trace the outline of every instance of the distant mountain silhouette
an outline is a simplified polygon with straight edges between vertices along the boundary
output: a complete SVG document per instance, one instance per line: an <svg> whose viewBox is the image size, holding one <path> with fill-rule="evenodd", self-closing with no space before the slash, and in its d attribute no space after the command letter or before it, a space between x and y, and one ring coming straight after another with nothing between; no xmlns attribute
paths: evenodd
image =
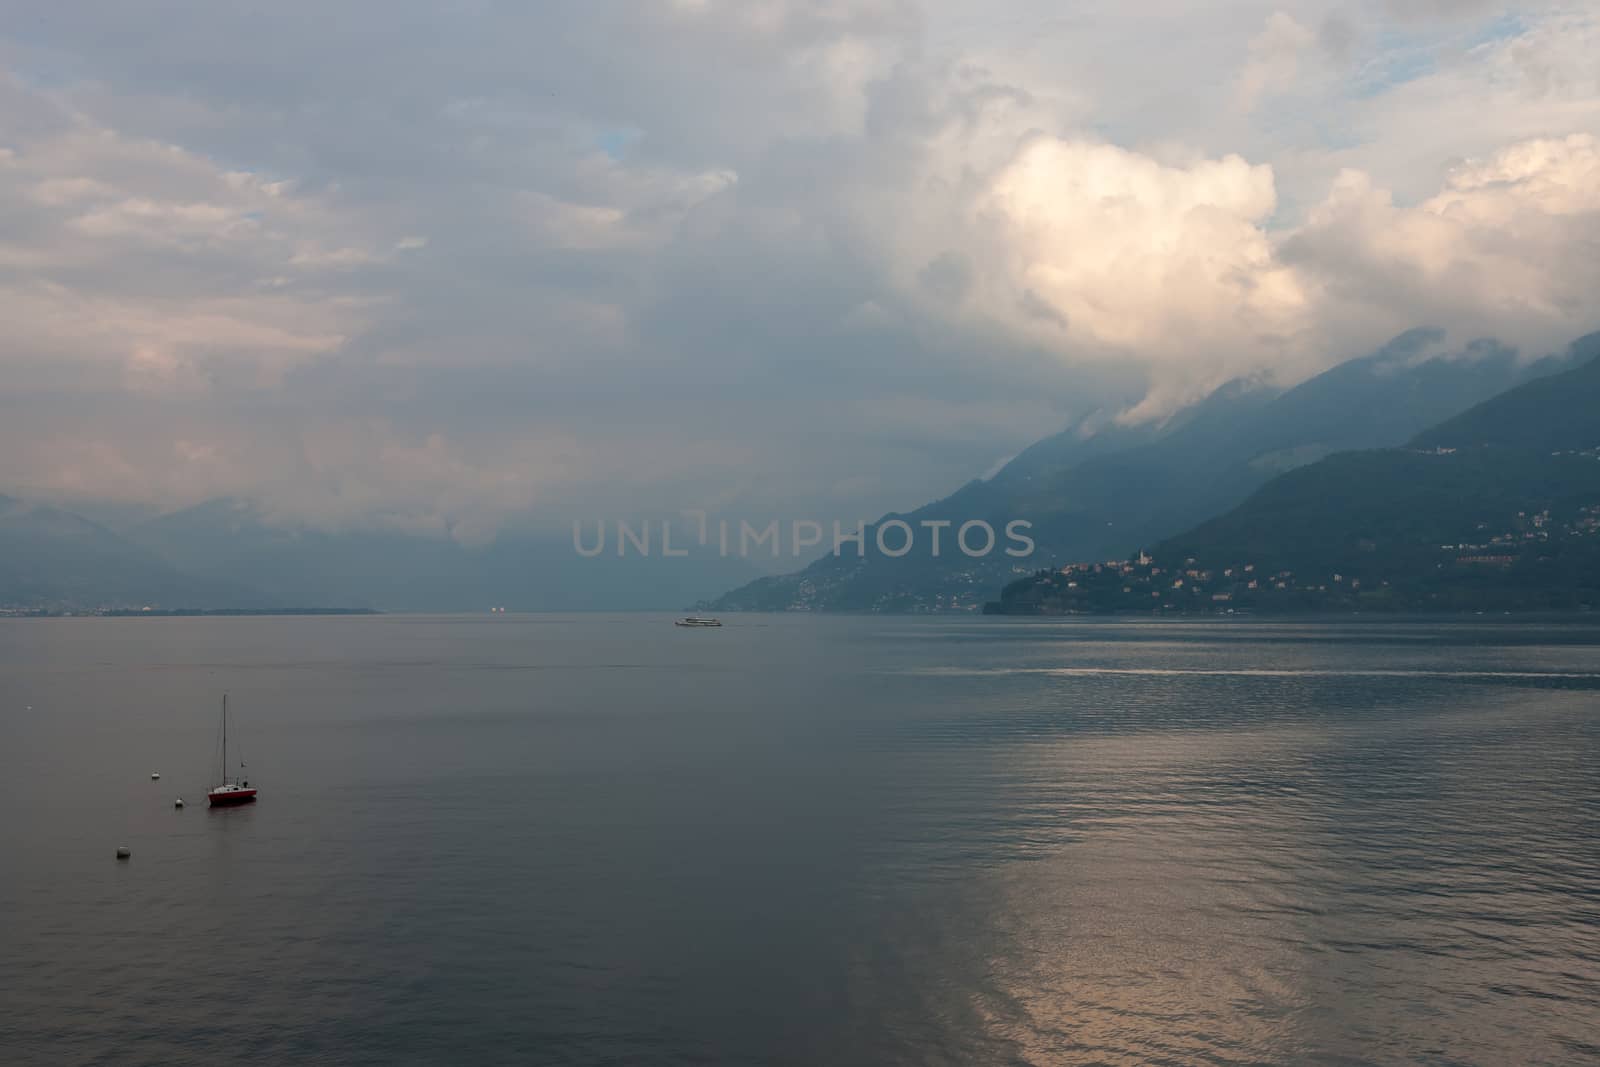
<svg viewBox="0 0 1600 1067"><path fill-rule="evenodd" d="M755 569L743 560L702 553L683 558L604 555L585 559L575 551L570 533L506 532L488 545L467 546L445 537L379 530L328 531L277 520L246 500L217 499L114 530L61 509L0 496L0 608L32 610L200 609L369 608L388 611L581 610L684 609L708 588L747 579Z"/></svg>
<svg viewBox="0 0 1600 1067"><path fill-rule="evenodd" d="M1600 337L1599 333L1575 341L1568 354L1572 369L1520 385L1419 433L1403 448L1343 452L1275 478L1237 507L1155 546L1153 562L1172 582L1142 583L1143 568L1115 575L1045 573L1014 582L1001 597L1004 610L1200 610L1563 610L1600 608Z"/></svg>
<svg viewBox="0 0 1600 1067"><path fill-rule="evenodd" d="M372 607L390 611L481 611L492 605L524 610L677 610L690 605L709 587L750 576L755 570L743 560L705 555L677 558L606 555L584 559L574 550L571 534L508 530L486 545L464 545L448 537L369 529L326 531L274 520L246 501L218 499L146 522L130 531L129 537L171 564L215 580L242 582L273 591L275 598L301 604Z"/></svg>
<svg viewBox="0 0 1600 1067"><path fill-rule="evenodd" d="M998 553L974 560L953 549L954 528L945 531L945 553L890 558L878 552L869 526L866 555L825 556L798 573L757 579L754 564L704 551L685 559L578 557L569 534L509 529L488 545L467 546L445 537L373 529L329 531L277 520L248 501L216 500L151 519L131 518L116 529L57 507L0 496L0 608L74 610L115 608L274 609L298 607L474 612L491 606L551 610L679 609L713 589L746 583L710 605L718 609L910 611L974 608L1022 572L1067 561L1119 558L1233 508L1278 476L1343 450L1395 446L1417 435L1416 448L1489 441L1532 451L1581 448L1591 411L1600 410L1600 384L1583 374L1544 377L1600 350L1600 337L1584 338L1565 355L1523 365L1504 347L1487 340L1441 356L1438 331L1416 331L1282 393L1249 381L1231 382L1201 402L1158 424L1124 426L1100 412L1021 452L994 475L901 517L908 522L985 520L998 532L1012 519L1030 520L1037 551L1027 560ZM1326 481L1315 490L1334 500L1350 499L1355 488ZM1353 472L1362 460L1339 458L1315 469ZM1236 534L1219 525L1205 535L1219 545ZM1301 483L1289 479L1271 490L1282 495ZM1491 464L1470 477L1500 477Z"/></svg>
<svg viewBox="0 0 1600 1067"><path fill-rule="evenodd" d="M1238 504L1277 475L1342 450L1399 445L1424 428L1508 388L1568 366L1571 354L1523 364L1512 349L1484 339L1442 354L1443 331L1414 329L1365 357L1345 362L1285 392L1246 381L1230 382L1199 404L1158 426L1131 429L1114 424L1085 438L1083 427L1073 427L1026 450L987 482L973 482L949 497L904 515L884 516L906 521L983 519L998 529L1013 517L1030 520L1037 550L1025 561L997 554L974 560L952 551L933 559L923 551L892 559L876 551L869 532L867 557L826 555L795 574L760 579L706 604L716 610L806 610L913 611L975 608L1021 571L1074 560L1119 558Z"/></svg>
<svg viewBox="0 0 1600 1067"><path fill-rule="evenodd" d="M103 526L61 509L0 496L0 606L31 609L71 609L97 606L152 607L282 607L271 595L230 581L200 577L181 570Z"/></svg>
<svg viewBox="0 0 1600 1067"><path fill-rule="evenodd" d="M1533 381L1484 402L1421 433L1413 443L1416 448L1475 447L1489 444L1551 451L1594 447L1597 415L1600 411L1600 332L1592 333L1572 343L1569 360L1577 366L1571 372Z"/></svg>

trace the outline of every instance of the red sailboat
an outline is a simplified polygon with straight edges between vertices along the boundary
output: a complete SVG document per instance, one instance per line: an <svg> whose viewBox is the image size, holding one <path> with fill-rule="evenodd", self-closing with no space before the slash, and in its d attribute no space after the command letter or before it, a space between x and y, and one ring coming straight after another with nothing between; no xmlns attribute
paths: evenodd
<svg viewBox="0 0 1600 1067"><path fill-rule="evenodd" d="M221 783L207 792L208 803L212 806L228 806L254 802L257 798L257 791L242 776L245 766L242 759L239 764L240 775L230 778L228 773L227 750L227 697L224 693L222 708L222 746Z"/></svg>

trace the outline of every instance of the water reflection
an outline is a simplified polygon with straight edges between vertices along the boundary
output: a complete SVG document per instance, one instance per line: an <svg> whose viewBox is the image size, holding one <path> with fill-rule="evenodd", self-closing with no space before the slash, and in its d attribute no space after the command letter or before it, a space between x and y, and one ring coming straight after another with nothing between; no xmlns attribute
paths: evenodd
<svg viewBox="0 0 1600 1067"><path fill-rule="evenodd" d="M0 808L20 815L0 824L0 872L0 1060L207 1063L223 1055L322 1062L815 1063L1573 1062L1594 1059L1600 979L1600 630L1582 627L1061 624L774 618L685 642L667 619L437 620L82 620L80 626L0 622ZM170 793L203 794L222 683L249 709L251 765L267 788L254 808L174 812ZM62 788L63 777L100 783L98 792Z"/></svg>
<svg viewBox="0 0 1600 1067"><path fill-rule="evenodd" d="M917 829L883 858L900 878L925 879L941 871L965 881L930 887L930 911L962 926L960 969L984 975L982 985L932 1015L947 1022L937 1039L917 1041L917 1057L936 1058L980 1026L991 1053L1037 1063L1496 1061L1484 1049L1514 1049L1529 1062L1558 1062L1592 1054L1600 992L1599 851L1594 840L1600 731L1592 692L1525 693L1478 687L1458 690L1340 688L1356 671L1300 672L1300 685L1239 693L1233 671L1197 673L1174 684L1172 671L1122 672L1160 690L1108 692L1059 689L1046 702L1023 686L1005 711L947 702L948 715L905 731L922 779L943 780L939 802L911 783L897 792L911 800L900 821ZM1177 706L1215 726L1147 730Z"/></svg>

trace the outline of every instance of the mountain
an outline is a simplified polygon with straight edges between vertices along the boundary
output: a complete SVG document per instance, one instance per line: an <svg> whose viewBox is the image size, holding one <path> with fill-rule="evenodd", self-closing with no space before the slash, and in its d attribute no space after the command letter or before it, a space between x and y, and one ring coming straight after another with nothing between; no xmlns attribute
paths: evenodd
<svg viewBox="0 0 1600 1067"><path fill-rule="evenodd" d="M902 515L887 515L868 530L866 553L827 554L795 574L760 579L704 605L713 610L925 611L974 609L1004 583L1043 564L1121 557L1238 504L1275 476L1343 450L1399 445L1421 430L1519 383L1569 366L1570 354L1523 364L1514 351L1491 340L1479 340L1457 351L1439 354L1443 332L1414 329L1367 356L1345 362L1283 393L1248 381L1232 381L1195 406L1162 424L1145 428L1077 426L1027 449L987 481L971 483L945 499ZM920 530L923 522L983 520L999 531L1015 518L1029 521L1036 549L1025 561L996 552L978 559L947 551L936 557L925 549L894 558L876 549L877 526L899 519Z"/></svg>
<svg viewBox="0 0 1600 1067"><path fill-rule="evenodd" d="M232 582L189 575L102 525L61 509L0 495L0 607L24 610L80 610L89 608L258 607L281 607L272 597Z"/></svg>
<svg viewBox="0 0 1600 1067"><path fill-rule="evenodd" d="M950 547L954 531L967 522L983 522L999 536L1016 518L1030 522L1037 553L1057 553L1072 545L1097 542L1105 537L1105 517L1060 498L1059 482L1065 472L1084 469L1090 479L1098 472L1114 470L1118 456L1134 455L1172 435L1199 433L1270 401L1278 394L1262 385L1237 380L1167 421L1125 426L1098 410L1024 450L989 478L971 481L950 495L909 512L888 514L866 527L864 556L849 547L838 556L830 552L796 573L763 577L703 605L707 610L795 610L901 612L969 610L1020 567L1018 559L1000 553L974 558ZM929 538L922 549L897 557L877 550L877 531L897 520L925 533L927 524L948 523L936 556ZM1094 489L1097 500L1115 491L1108 485Z"/></svg>
<svg viewBox="0 0 1600 1067"><path fill-rule="evenodd" d="M387 611L481 611L493 605L518 610L678 610L694 602L706 589L749 578L758 571L744 560L703 553L680 558L606 554L596 558L580 557L569 534L509 529L487 545L464 545L446 536L373 529L323 530L276 519L248 501L217 499L142 523L127 531L130 539L171 565L213 581L246 584L271 591L278 600L301 604L371 607Z"/></svg>
<svg viewBox="0 0 1600 1067"><path fill-rule="evenodd" d="M127 530L129 538L170 564L209 579L245 583L271 591L276 598L297 603L382 607L404 606L459 585L458 545L447 539L379 533L328 532L270 520L255 505L244 501L219 499L158 517ZM490 603L480 598L473 605L480 608Z"/></svg>
<svg viewBox="0 0 1600 1067"><path fill-rule="evenodd" d="M828 554L797 574L760 578L755 564L703 549L685 558L581 557L568 533L511 528L487 545L463 545L448 537L380 529L320 530L278 519L246 501L216 500L152 519L124 509L101 509L108 523L44 505L0 497L0 609L371 607L382 610L479 611L493 605L525 610L679 609L711 589L745 583L713 605L718 608L898 611L973 609L1005 583L1050 562L1119 558L1235 506L1277 476L1341 450L1398 445L1424 429L1475 442L1508 425L1529 434L1523 449L1582 439L1584 412L1596 399L1578 380L1537 380L1592 350L1594 338L1579 342L1567 356L1526 366L1491 341L1438 357L1440 334L1419 330L1285 392L1238 380L1162 423L1129 426L1098 413L1020 453L995 474L903 516L887 516L866 530L864 553ZM921 548L898 558L879 550L876 537L897 517L922 536L928 523L947 523L940 556ZM1000 539L995 551L973 559L955 548L957 529L971 520L986 521ZM1025 559L1005 554L1007 525L1018 519L1029 521L1036 550ZM1529 389L1475 409L1472 405L1529 378ZM1425 434L1417 447L1437 448Z"/></svg>
<svg viewBox="0 0 1600 1067"><path fill-rule="evenodd" d="M1465 448L1490 444L1543 451L1582 449L1596 445L1596 417L1600 409L1600 372L1596 372L1596 361L1600 361L1600 331L1574 341L1569 351L1569 362L1577 365L1572 372L1539 379L1478 405L1421 433L1413 444L1420 448L1452 447Z"/></svg>
<svg viewBox="0 0 1600 1067"><path fill-rule="evenodd" d="M1402 448L1346 452L1284 474L1232 510L1156 546L1148 563L1125 564L1110 572L1043 573L1007 586L997 610L1025 612L1170 608L1177 610L1591 610L1600 605L1600 333L1578 340L1569 351L1573 369L1518 386L1421 432Z"/></svg>
<svg viewBox="0 0 1600 1067"><path fill-rule="evenodd" d="M703 550L679 557L604 554L592 559L579 554L570 535L509 530L487 545L463 545L448 537L375 529L323 530L279 520L248 501L220 499L152 518L134 513L120 530L62 509L0 495L0 611L202 610L373 609L389 611L580 610L682 609L708 589L748 579L757 571L748 561Z"/></svg>

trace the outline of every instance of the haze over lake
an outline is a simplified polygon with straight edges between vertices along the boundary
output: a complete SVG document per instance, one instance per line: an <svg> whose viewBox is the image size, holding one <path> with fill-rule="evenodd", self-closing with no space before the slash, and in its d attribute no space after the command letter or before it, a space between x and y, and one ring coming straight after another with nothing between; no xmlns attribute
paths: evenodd
<svg viewBox="0 0 1600 1067"><path fill-rule="evenodd" d="M1570 1062L1600 1057L1600 625L1493 622L1105 622L732 615L720 631L678 630L663 616L0 620L0 1061L9 1062L527 1063ZM207 811L222 691L260 803L249 809Z"/></svg>

